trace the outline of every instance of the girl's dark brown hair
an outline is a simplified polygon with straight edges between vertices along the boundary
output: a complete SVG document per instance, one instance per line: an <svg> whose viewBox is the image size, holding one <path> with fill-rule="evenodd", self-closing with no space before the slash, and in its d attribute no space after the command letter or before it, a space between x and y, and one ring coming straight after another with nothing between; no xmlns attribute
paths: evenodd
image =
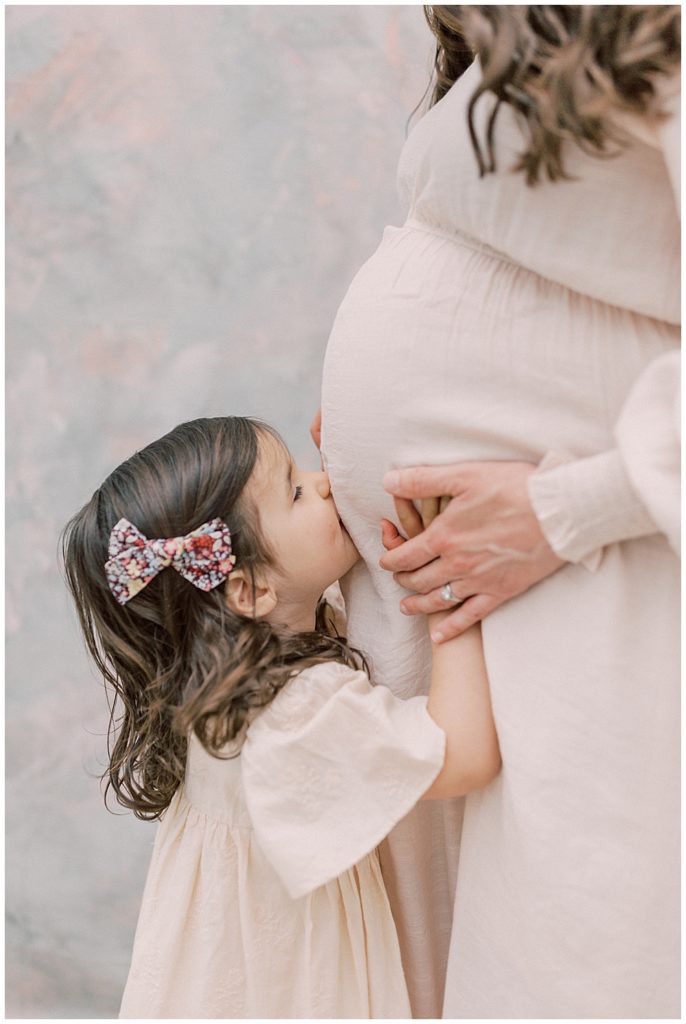
<svg viewBox="0 0 686 1024"><path fill-rule="evenodd" d="M618 152L627 139L611 122L611 111L624 111L662 118L656 87L656 76L671 74L680 64L680 6L576 5L462 5L458 6L424 6L426 19L437 40L433 104L440 100L477 55L482 69L482 80L472 96L468 108L469 129L481 176L495 170L494 132L497 115L502 103L508 104L517 112L525 133L526 147L513 170L523 171L530 186L539 181L542 169L552 181L568 177L562 164L563 141L570 140L592 155L605 156ZM474 107L481 96L490 90L498 98L487 124L485 141L479 140L474 125Z"/></svg>
<svg viewBox="0 0 686 1024"><path fill-rule="evenodd" d="M261 533L258 512L245 491L265 439L283 443L276 432L260 421L239 417L199 419L182 424L123 463L105 481L63 531L63 555L68 585L74 598L88 650L111 690L105 798L111 787L119 803L144 820L160 817L183 778L188 734L191 729L213 755L243 735L252 714L269 703L297 670L329 659L364 668L364 659L336 634L326 602L319 602L315 632L295 633L273 627L267 621L239 616L227 607L223 585L207 593L196 588L171 569L162 572L124 606L119 605L109 590L104 569L111 529L124 516L151 539L180 536L219 516L229 525L237 564L253 575L258 568L279 565Z"/></svg>

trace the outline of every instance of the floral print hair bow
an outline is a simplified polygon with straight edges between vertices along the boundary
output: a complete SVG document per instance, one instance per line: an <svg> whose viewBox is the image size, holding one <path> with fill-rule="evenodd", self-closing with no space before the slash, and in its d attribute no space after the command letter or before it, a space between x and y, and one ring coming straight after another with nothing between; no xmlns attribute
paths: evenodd
<svg viewBox="0 0 686 1024"><path fill-rule="evenodd" d="M226 581L237 561L232 552L231 535L227 526L218 518L202 525L185 536L168 539L148 539L127 519L121 518L111 532L108 553L110 557L104 565L109 587L116 600L123 606L164 569L171 566L193 585L204 591L209 591Z"/></svg>

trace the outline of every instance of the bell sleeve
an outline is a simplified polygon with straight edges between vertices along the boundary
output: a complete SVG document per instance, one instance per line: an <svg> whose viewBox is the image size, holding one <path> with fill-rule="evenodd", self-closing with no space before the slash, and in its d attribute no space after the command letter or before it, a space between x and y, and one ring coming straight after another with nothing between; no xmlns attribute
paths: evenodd
<svg viewBox="0 0 686 1024"><path fill-rule="evenodd" d="M680 352L671 351L655 359L639 376L627 398L614 429L616 448L579 460L560 452L549 452L528 482L529 496L544 535L558 556L567 561L580 563L595 571L601 559L601 549L609 544L662 531L676 554L680 554ZM674 75L661 86L666 117L653 128L653 144L661 149L675 197L675 217L680 209L680 75Z"/></svg>
<svg viewBox="0 0 686 1024"><path fill-rule="evenodd" d="M241 753L243 790L256 841L293 898L301 897L346 871L371 852L430 787L444 763L445 735L426 711L426 697L398 700L386 686L372 686L366 674L337 663L327 663L306 669L292 680L250 727Z"/></svg>

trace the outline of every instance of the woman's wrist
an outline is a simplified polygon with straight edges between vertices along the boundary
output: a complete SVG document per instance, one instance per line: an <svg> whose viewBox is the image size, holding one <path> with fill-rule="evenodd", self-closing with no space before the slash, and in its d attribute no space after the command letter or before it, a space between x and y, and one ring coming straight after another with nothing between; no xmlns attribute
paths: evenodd
<svg viewBox="0 0 686 1024"><path fill-rule="evenodd" d="M632 487L617 450L613 450L578 459L556 453L549 453L534 474L527 480L529 497L543 533L554 552L565 561L581 562L608 544L655 532L656 528L647 510Z"/></svg>

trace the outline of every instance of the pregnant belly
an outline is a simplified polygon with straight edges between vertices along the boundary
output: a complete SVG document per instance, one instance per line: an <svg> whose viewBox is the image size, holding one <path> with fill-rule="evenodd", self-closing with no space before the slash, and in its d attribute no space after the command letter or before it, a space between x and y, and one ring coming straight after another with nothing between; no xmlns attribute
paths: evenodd
<svg viewBox="0 0 686 1024"><path fill-rule="evenodd" d="M390 647L400 641L402 649L424 648L424 626L411 625L395 610L401 593L391 578L377 567L381 552L379 518L393 515L393 505L381 486L382 474L391 467L464 461L516 459L537 462L552 448L579 457L613 447L612 427L631 384L649 361L678 343L676 329L579 295L485 250L413 227L387 228L380 247L355 278L339 310L327 348L323 379L323 453L340 513L364 560L348 580L350 639Z"/></svg>

